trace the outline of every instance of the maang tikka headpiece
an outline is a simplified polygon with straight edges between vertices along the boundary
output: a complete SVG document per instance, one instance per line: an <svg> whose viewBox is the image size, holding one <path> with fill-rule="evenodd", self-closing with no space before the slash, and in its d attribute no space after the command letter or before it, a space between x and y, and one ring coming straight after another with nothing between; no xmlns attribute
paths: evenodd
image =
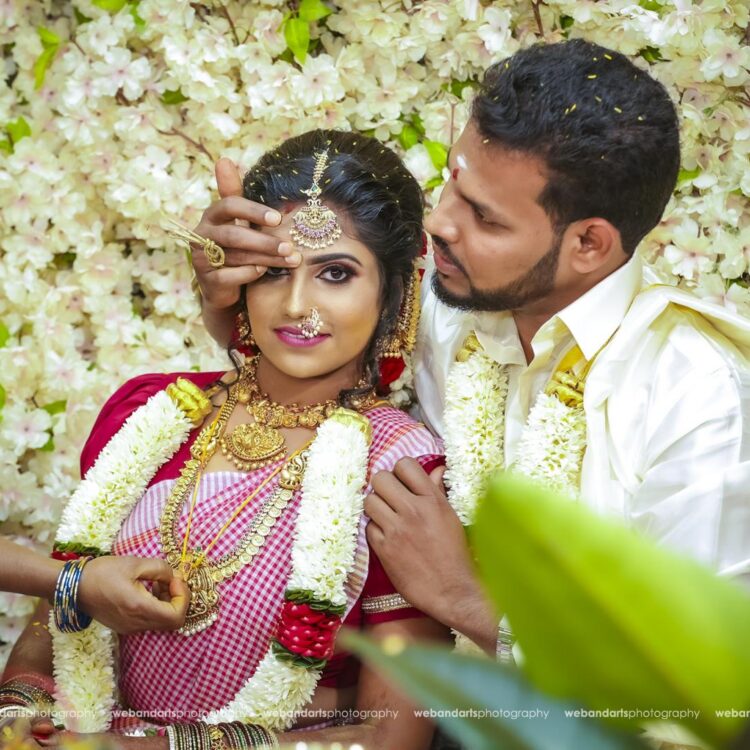
<svg viewBox="0 0 750 750"><path fill-rule="evenodd" d="M341 235L341 230L336 215L330 208L321 204L319 196L322 192L320 182L328 162L328 150L326 149L317 155L311 188L300 191L309 197L306 206L298 210L293 217L293 225L290 231L291 238L297 245L315 250L332 245Z"/></svg>

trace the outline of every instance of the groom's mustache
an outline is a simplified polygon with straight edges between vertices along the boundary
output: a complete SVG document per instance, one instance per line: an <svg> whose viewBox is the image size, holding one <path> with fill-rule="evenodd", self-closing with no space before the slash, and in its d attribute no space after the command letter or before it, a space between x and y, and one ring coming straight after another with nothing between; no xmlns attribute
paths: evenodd
<svg viewBox="0 0 750 750"><path fill-rule="evenodd" d="M443 256L452 263L468 278L468 274L460 262L451 251L446 241L442 238L433 234L432 237L433 245L437 246L441 255Z"/></svg>

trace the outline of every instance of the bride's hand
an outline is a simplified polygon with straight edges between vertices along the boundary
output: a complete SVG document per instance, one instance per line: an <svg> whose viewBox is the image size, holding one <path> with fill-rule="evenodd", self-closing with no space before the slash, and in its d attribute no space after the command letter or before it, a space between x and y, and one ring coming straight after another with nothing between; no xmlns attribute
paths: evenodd
<svg viewBox="0 0 750 750"><path fill-rule="evenodd" d="M79 602L83 610L102 623L119 633L130 633L151 630L169 630L178 628L183 625L189 602L190 594L187 584L175 575L166 560L113 556L97 558L91 561L84 568L79 586ZM160 599L143 585L144 580L161 584L160 589L169 595Z"/></svg>
<svg viewBox="0 0 750 750"><path fill-rule="evenodd" d="M220 199L214 202L207 208L195 230L196 234L213 241L225 250L225 264L221 269L212 268L200 245L191 245L192 261L205 303L217 310L231 308L238 300L241 286L256 280L263 274L268 266L297 266L301 258L292 245L250 226L269 227L277 226L281 220L279 212L243 197L242 181L238 167L230 159L222 158L216 163L215 170Z"/></svg>

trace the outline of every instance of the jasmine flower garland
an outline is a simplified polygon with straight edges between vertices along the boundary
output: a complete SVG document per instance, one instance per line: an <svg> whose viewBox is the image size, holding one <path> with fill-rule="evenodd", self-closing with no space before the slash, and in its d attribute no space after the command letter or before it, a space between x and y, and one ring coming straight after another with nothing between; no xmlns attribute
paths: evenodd
<svg viewBox="0 0 750 750"><path fill-rule="evenodd" d="M450 372L446 387L445 421L446 429L444 437L447 467L444 478L448 491L448 498L463 525L470 525L473 521L477 502L488 473L504 467L504 417L508 386L507 373L488 357L473 333L466 340Z"/></svg>
<svg viewBox="0 0 750 750"><path fill-rule="evenodd" d="M107 444L65 507L55 541L56 548L84 547L87 551L102 554L109 553L119 529L157 471L185 442L193 426L191 420L175 404L164 390L150 398L146 404L135 411ZM56 683L58 707L78 717L77 729L82 732L99 732L108 728L114 703L115 681L112 653L115 641L112 631L95 621L86 630L76 633L65 634L58 631L51 612L50 627L53 643L53 671Z"/></svg>
<svg viewBox="0 0 750 750"><path fill-rule="evenodd" d="M446 465L445 482L448 489L448 499L464 526L471 524L488 474L504 468L504 439L508 378L506 370L488 357L475 335L471 333L464 342L450 371L446 385L445 436ZM582 462L586 447L586 423L581 394L574 389L566 391L571 398L565 402L553 387L561 373L555 371L546 390L540 393L531 409L521 437L518 451L519 459L509 468L572 496L578 496ZM457 651L465 653L482 653L481 649L462 633L453 630ZM564 382L572 382L562 374ZM569 360L567 356L561 370Z"/></svg>
<svg viewBox="0 0 750 750"><path fill-rule="evenodd" d="M506 371L486 355L474 333L468 336L451 369L446 386L445 443L447 468L445 478L449 501L465 526L472 522L479 497L488 474L504 468L504 447L505 413L508 380ZM548 387L535 400L520 439L517 461L509 468L570 495L578 496L582 462L586 447L586 422L581 396L568 403L563 401L554 390ZM553 384L560 373L556 372L549 383Z"/></svg>

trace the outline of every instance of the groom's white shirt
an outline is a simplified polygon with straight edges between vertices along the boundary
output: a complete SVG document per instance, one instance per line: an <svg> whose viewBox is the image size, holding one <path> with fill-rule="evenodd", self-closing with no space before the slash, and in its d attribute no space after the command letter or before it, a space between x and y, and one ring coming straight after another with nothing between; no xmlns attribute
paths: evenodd
<svg viewBox="0 0 750 750"><path fill-rule="evenodd" d="M532 341L534 359L527 365L511 313L471 313L454 310L439 302L431 289L432 263L426 271L415 365L416 390L422 419L438 434L444 434L443 412L446 377L467 333L473 330L489 355L501 365L507 365L509 380L505 432L505 466L514 461L520 437L534 399L545 386L563 355L576 343L587 359L596 358L586 381L584 404L587 420L588 442L582 469L581 489L584 500L599 512L615 514L658 541L701 560L725 574L750 580L750 322L669 286L644 289L642 265L636 257L543 325Z"/></svg>

